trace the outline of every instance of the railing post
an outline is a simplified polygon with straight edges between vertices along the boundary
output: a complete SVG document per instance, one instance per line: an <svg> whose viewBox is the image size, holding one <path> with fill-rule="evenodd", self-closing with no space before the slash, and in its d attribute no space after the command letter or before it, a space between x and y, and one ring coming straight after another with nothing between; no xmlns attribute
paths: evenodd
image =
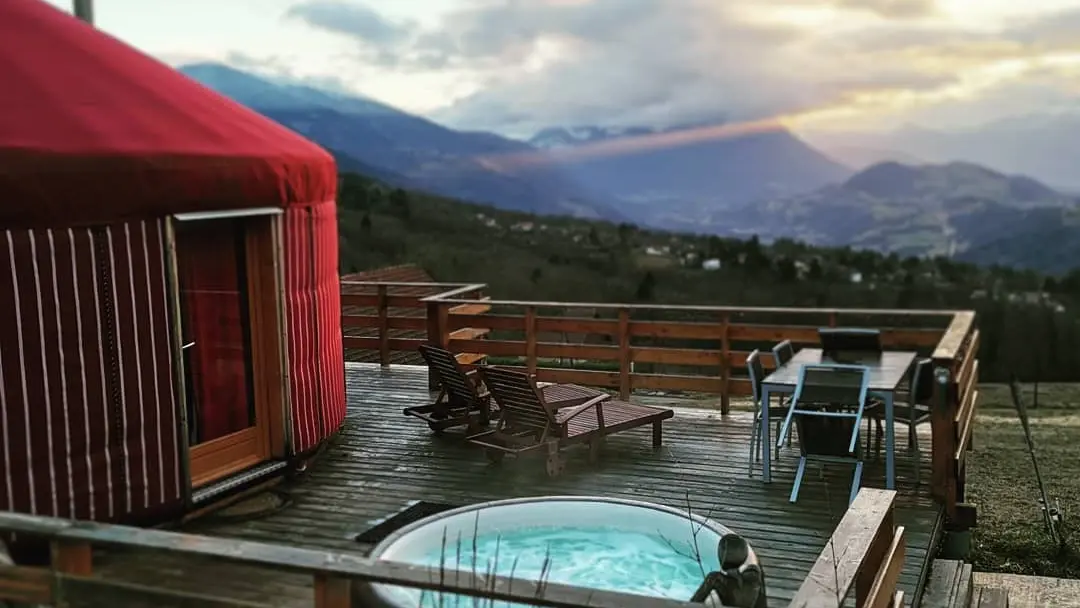
<svg viewBox="0 0 1080 608"><path fill-rule="evenodd" d="M895 503L891 503L877 532L872 539L870 545L867 550L863 566L857 570L855 582L855 606L861 608L867 605L867 601L886 556L895 531Z"/></svg>
<svg viewBox="0 0 1080 608"><path fill-rule="evenodd" d="M427 319L428 343L438 348L449 349L449 330L448 307L445 303L437 301L428 301L426 315ZM429 390L439 390L439 380L428 368Z"/></svg>
<svg viewBox="0 0 1080 608"><path fill-rule="evenodd" d="M932 456L932 495L946 507L947 514L951 517L955 514L957 491L953 457L956 443L955 415L956 407L956 385L952 378L953 359L947 360L935 360L933 404L931 410Z"/></svg>
<svg viewBox="0 0 1080 608"><path fill-rule="evenodd" d="M352 605L351 590L351 581L322 574L315 574L314 579L314 608L348 608Z"/></svg>
<svg viewBox="0 0 1080 608"><path fill-rule="evenodd" d="M377 296L379 351L380 365L383 367L388 367L390 363L388 295L388 286L384 284L377 285Z"/></svg>
<svg viewBox="0 0 1080 608"><path fill-rule="evenodd" d="M620 308L618 312L619 356L619 385L620 399L627 400L630 396L632 388L631 365L633 360L631 346L630 321L630 310L625 308Z"/></svg>
<svg viewBox="0 0 1080 608"><path fill-rule="evenodd" d="M92 572L92 546L86 543L76 543L68 541L55 540L51 542L51 565L53 570L57 572L82 576L90 576Z"/></svg>
<svg viewBox="0 0 1080 608"><path fill-rule="evenodd" d="M721 355L721 378L722 382L721 403L721 415L727 415L730 410L730 370L731 366L730 359L730 313L723 313L721 322L722 332Z"/></svg>
<svg viewBox="0 0 1080 608"><path fill-rule="evenodd" d="M537 312L535 306L528 306L525 310L524 322L525 344L525 354L527 373L531 375L535 374L537 369L537 337L536 333L537 319Z"/></svg>
<svg viewBox="0 0 1080 608"><path fill-rule="evenodd" d="M881 597L892 596L902 568L904 529L895 527L895 509L896 491L863 488L849 506L793 598L789 606L803 608L846 605L845 599L854 591L856 607L869 605L882 606Z"/></svg>

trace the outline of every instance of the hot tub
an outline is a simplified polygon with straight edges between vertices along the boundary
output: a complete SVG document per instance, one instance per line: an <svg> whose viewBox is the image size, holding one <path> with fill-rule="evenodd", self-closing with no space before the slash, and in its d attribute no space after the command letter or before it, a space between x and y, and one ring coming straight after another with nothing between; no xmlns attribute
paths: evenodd
<svg viewBox="0 0 1080 608"><path fill-rule="evenodd" d="M372 557L391 561L507 576L520 580L544 581L689 601L708 573L720 570L719 543L731 530L716 522L684 511L644 502L596 497L569 496L514 499L475 504L434 515L396 530L373 549ZM456 607L474 606L473 599L391 586L375 584L357 587L357 605L383 608ZM758 568L756 554L747 546L742 565ZM751 606L763 606L764 589L761 583L761 602L746 603ZM497 608L516 606L505 602L495 602ZM714 596L711 605L721 605Z"/></svg>

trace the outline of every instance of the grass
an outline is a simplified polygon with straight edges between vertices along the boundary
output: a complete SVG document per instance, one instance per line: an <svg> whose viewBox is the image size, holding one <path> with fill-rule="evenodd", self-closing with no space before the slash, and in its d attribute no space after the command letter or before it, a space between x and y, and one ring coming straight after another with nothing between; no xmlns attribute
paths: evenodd
<svg viewBox="0 0 1080 608"><path fill-rule="evenodd" d="M1005 385L985 385L980 388L980 406L974 434L974 449L969 455L967 487L969 501L978 505L978 524L973 536L971 559L977 571L998 572L1080 579L1080 533L1074 531L1077 524L1069 518L1080 516L1080 384L1045 384L1039 386L1039 408L1033 408L1033 386L1024 384L1024 396L1028 409L1033 439L1042 477L1051 502L1058 500L1065 515L1066 545L1062 551L1052 543L1045 529L1038 502L1039 493L1021 425Z"/></svg>

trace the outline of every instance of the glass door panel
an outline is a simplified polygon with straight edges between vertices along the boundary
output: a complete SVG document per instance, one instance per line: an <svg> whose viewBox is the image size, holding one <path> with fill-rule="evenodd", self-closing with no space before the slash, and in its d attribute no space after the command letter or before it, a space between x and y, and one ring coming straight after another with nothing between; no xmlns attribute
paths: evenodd
<svg viewBox="0 0 1080 608"><path fill-rule="evenodd" d="M252 371L251 326L244 221L235 218L176 222L176 254L181 314L182 348L187 400L189 445L195 446L216 440L256 426Z"/></svg>

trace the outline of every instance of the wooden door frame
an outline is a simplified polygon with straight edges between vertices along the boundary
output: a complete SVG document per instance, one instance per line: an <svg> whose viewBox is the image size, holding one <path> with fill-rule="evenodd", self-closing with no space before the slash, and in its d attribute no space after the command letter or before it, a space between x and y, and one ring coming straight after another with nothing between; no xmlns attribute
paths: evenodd
<svg viewBox="0 0 1080 608"><path fill-rule="evenodd" d="M279 258L282 249L278 246L281 220L281 209L266 209L167 217L166 236L169 264L168 270L173 314L173 356L181 424L180 428L183 469L190 490L216 481L268 460L285 456L285 400L287 396L284 352L285 341L279 329L284 320ZM192 221L236 218L243 222L250 330L250 350L255 424L251 427L196 445L190 445L189 441L182 347L179 276L178 272L174 221Z"/></svg>

